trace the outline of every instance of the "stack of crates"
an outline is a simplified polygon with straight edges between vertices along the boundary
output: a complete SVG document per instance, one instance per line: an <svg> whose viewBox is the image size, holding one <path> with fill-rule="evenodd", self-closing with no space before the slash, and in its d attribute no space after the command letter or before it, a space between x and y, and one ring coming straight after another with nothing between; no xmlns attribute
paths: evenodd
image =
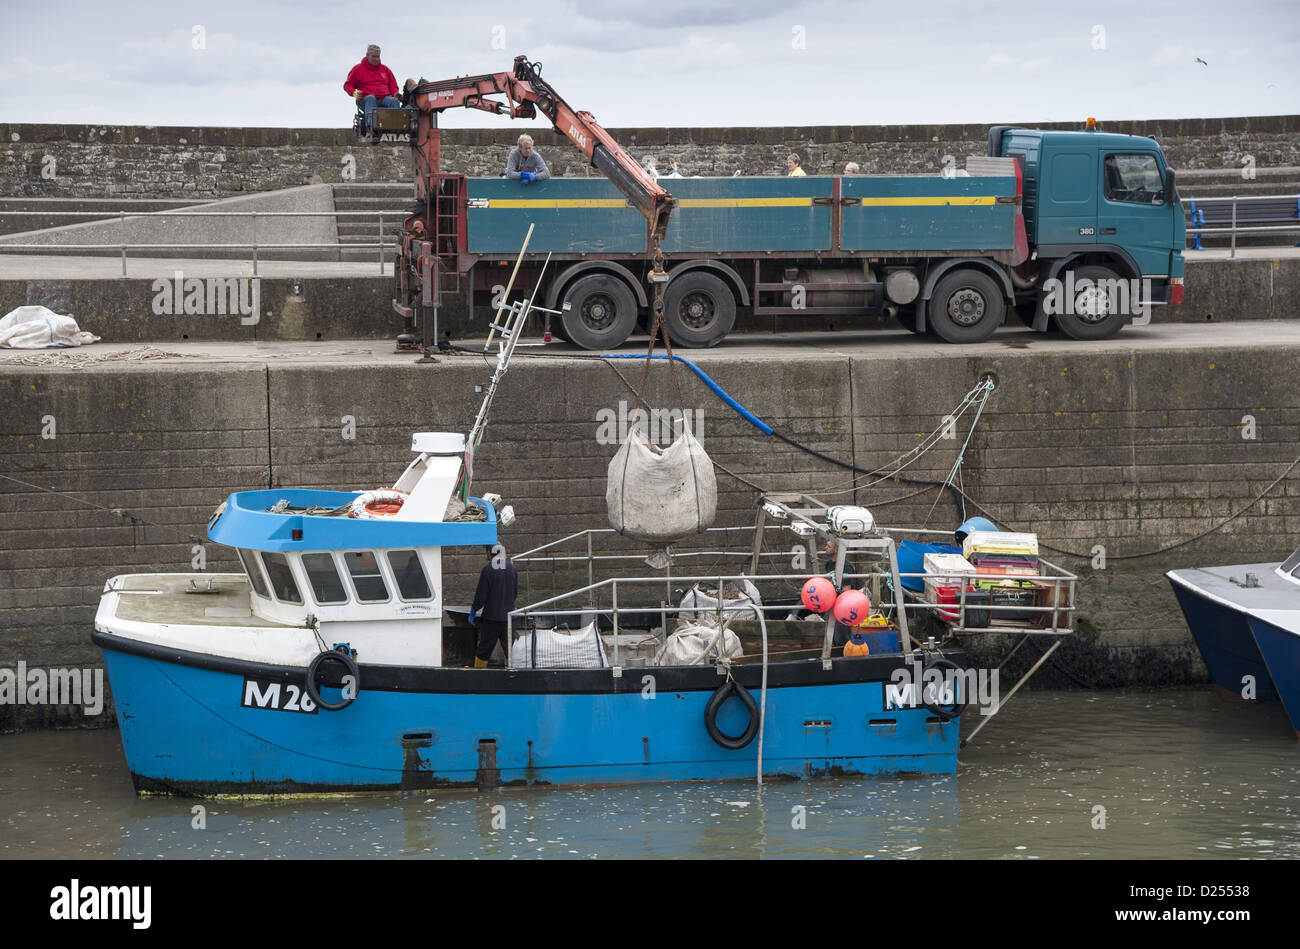
<svg viewBox="0 0 1300 949"><path fill-rule="evenodd" d="M966 583L968 594L975 592L975 587L971 585L977 574L976 567L964 557L958 554L929 552L924 554L925 586L925 598L927 602L946 605L960 603L961 583ZM938 610L939 615L946 621L955 622L959 619L957 610ZM975 598L968 596L968 603L973 602ZM966 625L972 625L968 616ZM987 626L987 618L983 624Z"/></svg>
<svg viewBox="0 0 1300 949"><path fill-rule="evenodd" d="M1040 574L1037 537L1032 533L973 531L963 539L963 555L974 566L977 576L975 587L989 592L991 606L1037 606L1038 586L1031 582L1012 579L993 579L994 576L1037 578ZM993 620L1027 621L1036 619L1039 615L1031 611L996 610L992 615Z"/></svg>

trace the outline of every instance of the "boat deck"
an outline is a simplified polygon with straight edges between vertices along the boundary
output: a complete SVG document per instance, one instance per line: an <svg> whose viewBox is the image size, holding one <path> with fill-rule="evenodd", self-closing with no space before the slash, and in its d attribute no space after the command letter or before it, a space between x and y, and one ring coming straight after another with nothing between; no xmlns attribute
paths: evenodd
<svg viewBox="0 0 1300 949"><path fill-rule="evenodd" d="M1296 585L1278 576L1276 572L1279 562L1193 568L1170 571L1167 575L1177 581L1248 612L1269 611L1291 612L1300 608ZM1245 586L1247 574L1254 574L1254 586Z"/></svg>
<svg viewBox="0 0 1300 949"><path fill-rule="evenodd" d="M114 616L123 620L172 625L268 628L294 628L287 625L252 615L250 607L250 586L243 574L144 574L120 577L113 586L120 594Z"/></svg>

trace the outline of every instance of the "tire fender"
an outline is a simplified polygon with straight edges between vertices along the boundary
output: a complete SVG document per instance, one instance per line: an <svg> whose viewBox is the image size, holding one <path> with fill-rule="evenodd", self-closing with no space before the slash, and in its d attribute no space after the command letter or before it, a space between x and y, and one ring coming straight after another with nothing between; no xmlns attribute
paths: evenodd
<svg viewBox="0 0 1300 949"><path fill-rule="evenodd" d="M710 736L719 746L731 750L738 750L747 746L756 736L759 725L759 712L757 703L747 689L735 680L730 678L715 691L707 703L705 711L705 726ZM717 717L722 704L733 695L740 699L749 710L749 722L745 731L739 736L730 736L720 731L717 725Z"/></svg>
<svg viewBox="0 0 1300 949"><path fill-rule="evenodd" d="M326 650L315 656L308 668L305 685L307 693L319 708L329 711L337 711L345 708L354 701L359 691L360 678L358 665L350 655L340 650ZM327 662L333 662L345 667L343 675L352 677L351 696L345 694L341 702L329 703L323 700L317 680L321 677L322 668Z"/></svg>
<svg viewBox="0 0 1300 949"><path fill-rule="evenodd" d="M938 695L932 700L927 697L925 689L926 678L925 673L933 669L949 669L959 674L963 671L960 666L951 660L941 657L930 659L923 667L922 674L922 680L917 687L920 691L922 701L926 709L945 722L958 718L964 710L968 700L964 694L951 706L943 706L938 704ZM954 681L954 694L958 685Z"/></svg>

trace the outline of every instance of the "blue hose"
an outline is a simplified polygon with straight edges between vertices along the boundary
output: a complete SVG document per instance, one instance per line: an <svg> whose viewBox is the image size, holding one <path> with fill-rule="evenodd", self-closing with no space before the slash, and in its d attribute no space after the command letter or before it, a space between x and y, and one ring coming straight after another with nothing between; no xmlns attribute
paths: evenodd
<svg viewBox="0 0 1300 949"><path fill-rule="evenodd" d="M670 357L665 354L654 354L649 357L655 359L664 359L673 358L690 368L704 384L710 388L717 396L743 418L765 435L773 435L773 429L734 399L713 380L696 364L691 361L676 355ZM643 355L607 353L599 357L605 359L645 359Z"/></svg>

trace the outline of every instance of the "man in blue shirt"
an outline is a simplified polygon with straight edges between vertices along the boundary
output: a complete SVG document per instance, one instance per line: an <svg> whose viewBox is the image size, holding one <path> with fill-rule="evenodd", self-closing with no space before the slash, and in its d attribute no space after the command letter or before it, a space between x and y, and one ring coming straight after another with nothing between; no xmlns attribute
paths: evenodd
<svg viewBox="0 0 1300 949"><path fill-rule="evenodd" d="M508 660L510 645L507 632L507 616L514 609L518 590L517 569L509 559L503 546L499 545L485 547L489 562L482 568L470 614L470 624L476 624L479 632L474 667L485 669L497 643L500 642Z"/></svg>

